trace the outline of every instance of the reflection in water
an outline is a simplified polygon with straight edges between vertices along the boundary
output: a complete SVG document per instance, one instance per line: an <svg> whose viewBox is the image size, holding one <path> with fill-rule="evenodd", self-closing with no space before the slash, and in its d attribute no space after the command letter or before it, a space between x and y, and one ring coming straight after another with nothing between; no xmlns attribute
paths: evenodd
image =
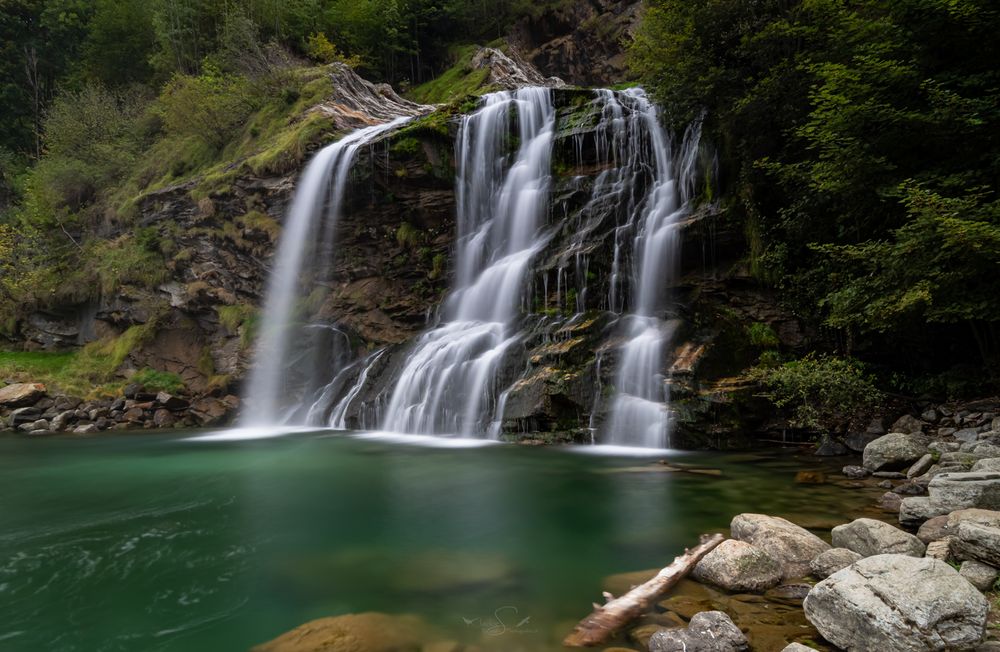
<svg viewBox="0 0 1000 652"><path fill-rule="evenodd" d="M586 614L604 575L665 565L703 531L721 528L738 512L805 513L830 521L869 497L827 485L794 486L794 471L818 461L762 456L671 454L672 468L642 459L580 455L563 450L499 446L471 449L439 449L317 433L299 433L280 438L233 441L193 441L150 434L82 440L0 438L0 613L0 649L6 651L64 650L176 651L249 648L315 617L372 610L418 614L454 637L494 650L549 650L564 624ZM670 470L703 463L721 465L719 477Z"/></svg>

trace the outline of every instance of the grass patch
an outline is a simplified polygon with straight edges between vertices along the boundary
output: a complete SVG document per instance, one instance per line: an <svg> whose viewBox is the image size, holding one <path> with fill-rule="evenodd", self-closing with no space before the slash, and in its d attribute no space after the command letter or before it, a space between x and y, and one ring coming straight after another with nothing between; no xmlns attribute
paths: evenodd
<svg viewBox="0 0 1000 652"><path fill-rule="evenodd" d="M156 392L165 391L163 392L176 393L182 391L185 387L183 380L176 373L158 371L147 367L135 373L129 380L130 383L136 383L143 386L146 391Z"/></svg>
<svg viewBox="0 0 1000 652"><path fill-rule="evenodd" d="M475 45L468 45L457 48L454 52L455 64L439 76L412 89L408 96L415 101L426 104L446 103L472 95L479 95L489 90L485 83L488 77L488 69L471 69L471 60L479 48Z"/></svg>
<svg viewBox="0 0 1000 652"><path fill-rule="evenodd" d="M119 336L93 342L74 352L0 352L0 375L7 379L25 382L31 381L44 383L51 389L82 397L116 394L124 383L115 379L115 373L130 353L138 348L156 334L157 326L155 320L146 324L133 326Z"/></svg>

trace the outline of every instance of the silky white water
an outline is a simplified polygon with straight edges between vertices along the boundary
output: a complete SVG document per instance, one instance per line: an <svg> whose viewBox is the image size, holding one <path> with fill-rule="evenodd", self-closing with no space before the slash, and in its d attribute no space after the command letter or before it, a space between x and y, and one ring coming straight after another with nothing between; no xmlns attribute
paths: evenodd
<svg viewBox="0 0 1000 652"><path fill-rule="evenodd" d="M288 358L291 345L295 338L309 338L322 328L329 332L323 334L335 338L340 331L328 326L303 324L296 313L299 301L309 294L310 287L302 287L302 277L316 265L328 265L332 250L349 171L359 149L381 134L407 121L410 117L400 117L389 122L357 130L319 151L308 164L298 182L284 225L268 283L255 359L244 400L245 409L241 421L242 426L257 426L286 422L291 415L280 412L291 373L304 371ZM335 375L323 364L319 364L316 373Z"/></svg>
<svg viewBox="0 0 1000 652"><path fill-rule="evenodd" d="M687 212L694 187L700 127L696 125L687 129L676 160L673 155L670 140L660 125L656 109L639 89L625 92L632 109L621 121L619 130L628 140L637 139L645 144L652 156L645 164L653 168L652 184L626 223L619 228L616 239L610 302L613 308L623 303L619 287L623 262L623 247L627 234L631 234L631 271L628 278L631 301L630 311L623 316L622 344L618 351L614 396L601 441L607 444L663 449L670 445L669 383L665 373L668 350L675 328L674 322L666 318L670 288L675 284L679 260L680 220ZM609 105L617 101L612 95L605 100Z"/></svg>
<svg viewBox="0 0 1000 652"><path fill-rule="evenodd" d="M443 324L420 336L397 379L381 425L384 430L407 433L485 435L494 421L497 371L506 354L520 339L515 325L530 263L547 241L540 232L548 202L555 117L550 88L527 88L485 95L480 108L462 121L456 146L458 166L456 183L458 228L455 282L442 310ZM516 120L519 142L515 153L511 155L511 120Z"/></svg>

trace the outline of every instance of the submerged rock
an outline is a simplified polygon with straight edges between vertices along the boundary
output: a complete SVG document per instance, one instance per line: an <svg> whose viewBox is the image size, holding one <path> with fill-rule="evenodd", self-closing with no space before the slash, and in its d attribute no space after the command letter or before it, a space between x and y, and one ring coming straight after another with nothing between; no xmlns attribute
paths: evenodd
<svg viewBox="0 0 1000 652"><path fill-rule="evenodd" d="M777 585L781 580L782 576L780 564L767 552L746 542L729 539L724 541L705 556L694 568L692 576L699 581L706 582L727 590L737 592L762 592Z"/></svg>
<svg viewBox="0 0 1000 652"><path fill-rule="evenodd" d="M861 518L832 529L832 540L835 547L849 549L865 557L890 553L902 554L917 557L923 557L926 545L915 536L882 521L868 518Z"/></svg>
<svg viewBox="0 0 1000 652"><path fill-rule="evenodd" d="M836 573L815 586L804 602L805 615L828 641L849 652L914 652L926 650L964 649L980 641L984 634L989 605L984 597L949 565L935 559L889 554L866 558Z"/></svg>
<svg viewBox="0 0 1000 652"><path fill-rule="evenodd" d="M322 618L308 622L268 642L252 648L252 652L404 652L420 650L429 637L428 629L418 617L406 615L396 616L373 612Z"/></svg>
<svg viewBox="0 0 1000 652"><path fill-rule="evenodd" d="M830 548L829 544L805 529L783 518L764 515L747 513L738 515L731 520L731 531L734 539L750 543L771 555L781 566L782 579L790 579L807 576L810 571L809 564L814 557Z"/></svg>
<svg viewBox="0 0 1000 652"><path fill-rule="evenodd" d="M726 614L720 611L709 611L699 613L693 616L687 628L662 629L650 638L648 645L649 652L736 652L748 649L747 638Z"/></svg>

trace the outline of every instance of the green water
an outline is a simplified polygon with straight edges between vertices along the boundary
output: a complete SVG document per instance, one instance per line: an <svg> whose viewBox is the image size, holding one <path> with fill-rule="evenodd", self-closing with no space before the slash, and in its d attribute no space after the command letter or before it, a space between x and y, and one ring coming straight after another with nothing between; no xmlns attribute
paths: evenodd
<svg viewBox="0 0 1000 652"><path fill-rule="evenodd" d="M733 514L746 511L781 514L822 526L871 497L830 485L796 485L794 471L819 465L815 458L781 455L673 455L672 460L722 470L721 476L645 471L650 460L584 455L566 450L501 446L466 449L424 448L317 432L262 440L212 443L173 436L138 434L88 439L0 437L0 651L156 651L245 650L313 618L369 610L419 614L459 639L482 640L481 625L500 609L509 626L529 619L502 649L541 649L564 634L569 622L586 614L607 574L663 566L702 532L726 527Z"/></svg>

